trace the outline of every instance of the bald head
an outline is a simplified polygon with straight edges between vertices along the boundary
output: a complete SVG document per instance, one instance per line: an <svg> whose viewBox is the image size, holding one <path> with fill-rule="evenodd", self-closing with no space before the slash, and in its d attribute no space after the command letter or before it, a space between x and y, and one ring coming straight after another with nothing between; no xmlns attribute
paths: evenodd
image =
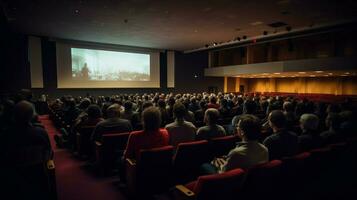
<svg viewBox="0 0 357 200"><path fill-rule="evenodd" d="M15 121L18 124L25 124L30 123L33 117L34 113L34 109L32 104L27 101L21 101L15 105L14 113Z"/></svg>
<svg viewBox="0 0 357 200"><path fill-rule="evenodd" d="M106 111L107 113L108 118L113 118L120 117L120 106L118 104L114 104L110 106L109 106Z"/></svg>

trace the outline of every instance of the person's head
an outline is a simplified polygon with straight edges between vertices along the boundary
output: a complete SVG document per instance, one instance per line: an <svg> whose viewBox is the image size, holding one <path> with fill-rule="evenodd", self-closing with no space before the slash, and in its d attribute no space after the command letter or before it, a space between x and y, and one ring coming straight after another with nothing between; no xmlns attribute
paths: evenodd
<svg viewBox="0 0 357 200"><path fill-rule="evenodd" d="M205 113L204 120L207 125L215 125L217 123L219 116L219 111L216 109L214 108L210 108L205 111Z"/></svg>
<svg viewBox="0 0 357 200"><path fill-rule="evenodd" d="M314 114L302 114L300 118L300 126L303 131L316 131L318 128L319 122L319 118Z"/></svg>
<svg viewBox="0 0 357 200"><path fill-rule="evenodd" d="M128 112L132 111L133 105L134 104L130 101L126 101L124 104L125 111Z"/></svg>
<svg viewBox="0 0 357 200"><path fill-rule="evenodd" d="M148 108L153 106L153 103L149 101L147 101L142 104L142 109L143 111Z"/></svg>
<svg viewBox="0 0 357 200"><path fill-rule="evenodd" d="M331 129L335 130L335 131L340 129L341 122L341 118L339 114L331 112L330 112L326 118L325 122L327 127Z"/></svg>
<svg viewBox="0 0 357 200"><path fill-rule="evenodd" d="M286 117L284 113L282 111L278 110L275 110L271 112L268 117L269 124L270 126L274 131L277 130L285 128L286 122Z"/></svg>
<svg viewBox="0 0 357 200"><path fill-rule="evenodd" d="M159 99L157 102L159 108L166 108L166 103L163 99Z"/></svg>
<svg viewBox="0 0 357 200"><path fill-rule="evenodd" d="M210 103L212 104L216 104L217 102L217 98L215 96L211 96L209 100Z"/></svg>
<svg viewBox="0 0 357 200"><path fill-rule="evenodd" d="M247 100L244 104L244 113L247 114L253 114L256 110L256 103L252 100Z"/></svg>
<svg viewBox="0 0 357 200"><path fill-rule="evenodd" d="M15 122L16 124L25 125L30 123L34 115L34 109L32 104L27 101L23 100L25 101L21 101L15 105L14 112L14 116Z"/></svg>
<svg viewBox="0 0 357 200"><path fill-rule="evenodd" d="M106 111L108 119L109 118L119 118L120 116L120 106L118 104L114 104L110 106L109 106Z"/></svg>
<svg viewBox="0 0 357 200"><path fill-rule="evenodd" d="M294 107L292 103L288 101L286 101L285 103L284 101L283 108L285 112L294 112Z"/></svg>
<svg viewBox="0 0 357 200"><path fill-rule="evenodd" d="M91 104L90 99L86 98L84 98L81 102L79 106L79 109L84 110L88 108L90 104Z"/></svg>
<svg viewBox="0 0 357 200"><path fill-rule="evenodd" d="M257 140L260 138L261 126L259 119L253 115L247 114L241 116L236 126L237 128L238 135L244 140Z"/></svg>
<svg viewBox="0 0 357 200"><path fill-rule="evenodd" d="M161 124L161 114L158 108L152 106L145 109L142 114L142 119L143 127L144 131L155 131L159 129Z"/></svg>
<svg viewBox="0 0 357 200"><path fill-rule="evenodd" d="M173 109L174 117L175 115L176 119L183 119L186 114L186 112L187 112L185 107L182 103L178 102L174 104Z"/></svg>
<svg viewBox="0 0 357 200"><path fill-rule="evenodd" d="M87 110L88 117L92 119L96 119L101 117L101 111L98 105L93 104L89 106Z"/></svg>

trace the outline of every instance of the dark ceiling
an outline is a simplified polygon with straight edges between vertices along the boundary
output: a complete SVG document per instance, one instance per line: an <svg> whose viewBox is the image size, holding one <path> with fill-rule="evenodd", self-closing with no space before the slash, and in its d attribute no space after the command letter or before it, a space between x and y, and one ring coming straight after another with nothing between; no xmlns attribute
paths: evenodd
<svg viewBox="0 0 357 200"><path fill-rule="evenodd" d="M244 35L251 37L261 36L265 30L269 34L275 32L281 32L286 31L286 26L290 26L292 30L308 28L318 25L325 25L338 23L356 18L357 12L357 1L353 0L234 0L176 0L103 0L99 1L89 0L27 0L23 1L15 0L3 0L2 5L9 23L18 31L29 34L59 38L94 42L136 46L161 49L182 50L188 50L202 47L213 42L225 42ZM281 21L284 25L280 27L272 27L268 25Z"/></svg>

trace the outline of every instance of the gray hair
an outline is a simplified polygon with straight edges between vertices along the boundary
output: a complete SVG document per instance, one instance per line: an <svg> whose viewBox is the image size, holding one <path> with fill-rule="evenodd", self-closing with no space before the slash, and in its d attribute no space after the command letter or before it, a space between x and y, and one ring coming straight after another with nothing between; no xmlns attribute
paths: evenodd
<svg viewBox="0 0 357 200"><path fill-rule="evenodd" d="M300 120L301 128L304 130L317 130L318 128L319 122L319 118L314 114L303 114L302 116L301 114Z"/></svg>

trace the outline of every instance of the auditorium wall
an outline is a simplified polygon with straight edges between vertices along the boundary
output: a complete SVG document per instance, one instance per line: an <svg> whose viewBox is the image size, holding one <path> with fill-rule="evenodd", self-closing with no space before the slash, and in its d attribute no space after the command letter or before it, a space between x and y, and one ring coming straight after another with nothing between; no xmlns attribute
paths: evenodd
<svg viewBox="0 0 357 200"><path fill-rule="evenodd" d="M354 77L311 77L305 78L267 78L251 79L247 79L248 83L248 92L272 92L295 93L316 93L323 94L346 95L357 95L357 79Z"/></svg>

